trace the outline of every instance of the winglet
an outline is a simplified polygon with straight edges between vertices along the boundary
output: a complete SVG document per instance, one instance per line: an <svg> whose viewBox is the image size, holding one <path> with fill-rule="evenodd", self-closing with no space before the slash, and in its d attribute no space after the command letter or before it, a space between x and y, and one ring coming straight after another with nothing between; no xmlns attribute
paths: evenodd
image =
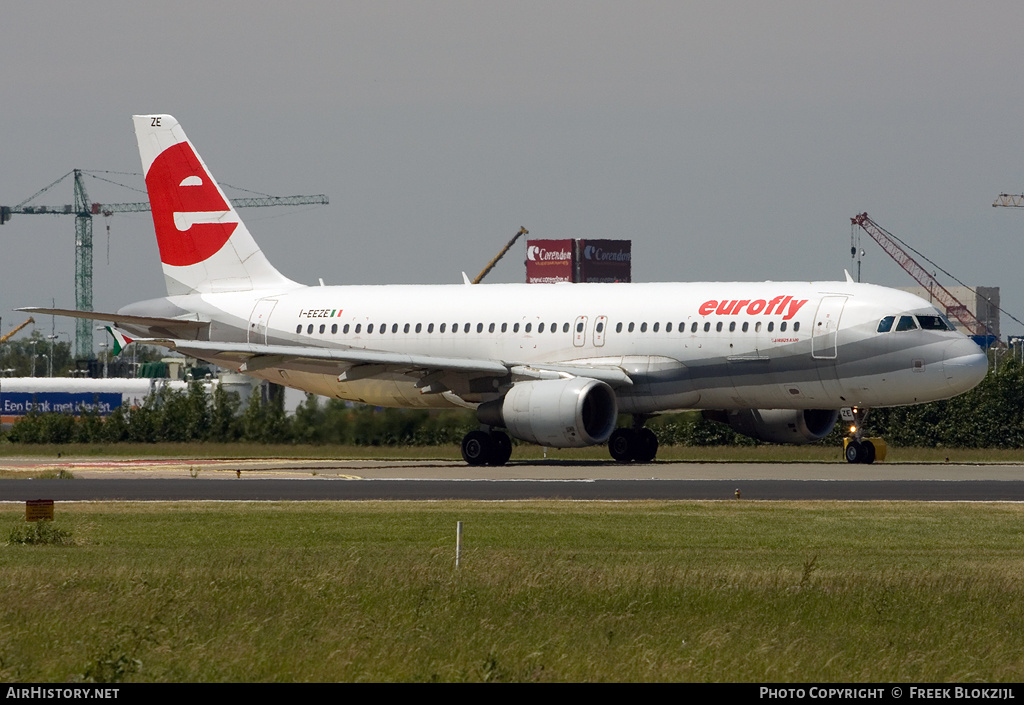
<svg viewBox="0 0 1024 705"><path fill-rule="evenodd" d="M462 273L463 283L466 285L472 285L472 281L469 278L467 274L463 271Z"/></svg>

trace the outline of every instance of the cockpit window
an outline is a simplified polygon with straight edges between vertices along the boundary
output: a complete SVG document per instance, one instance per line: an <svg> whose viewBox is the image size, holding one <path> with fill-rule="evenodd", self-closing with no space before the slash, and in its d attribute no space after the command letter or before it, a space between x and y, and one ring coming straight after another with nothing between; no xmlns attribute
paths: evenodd
<svg viewBox="0 0 1024 705"><path fill-rule="evenodd" d="M940 315L918 315L917 318L921 328L925 330L954 330L952 324L944 317Z"/></svg>
<svg viewBox="0 0 1024 705"><path fill-rule="evenodd" d="M918 328L913 316L905 315L900 317L895 330L898 332L912 330Z"/></svg>
<svg viewBox="0 0 1024 705"><path fill-rule="evenodd" d="M880 320L878 325L877 332L881 333L888 332L891 330L896 316L886 316Z"/></svg>

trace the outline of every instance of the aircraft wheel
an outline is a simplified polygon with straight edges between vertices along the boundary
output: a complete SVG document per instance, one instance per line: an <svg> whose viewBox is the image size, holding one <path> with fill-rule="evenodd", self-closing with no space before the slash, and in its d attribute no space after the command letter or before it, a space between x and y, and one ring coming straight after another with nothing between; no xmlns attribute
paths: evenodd
<svg viewBox="0 0 1024 705"><path fill-rule="evenodd" d="M855 464L865 462L866 453L861 441L852 440L847 445L845 451L845 456L848 463Z"/></svg>
<svg viewBox="0 0 1024 705"><path fill-rule="evenodd" d="M476 430L468 433L463 437L461 448L462 455L466 463L472 466L480 466L488 464L494 454L494 443L492 440L491 435L484 431Z"/></svg>
<svg viewBox="0 0 1024 705"><path fill-rule="evenodd" d="M508 435L503 432L497 431L492 431L489 435L493 445L493 454L488 464L496 466L501 466L506 464L510 458L512 451L512 444Z"/></svg>
<svg viewBox="0 0 1024 705"><path fill-rule="evenodd" d="M863 446L864 456L861 462L866 464L870 464L874 462L876 458L876 453L874 444L870 441L862 441Z"/></svg>
<svg viewBox="0 0 1024 705"><path fill-rule="evenodd" d="M655 459L659 445L656 435L649 428L642 428L636 431L633 455L633 460L640 462L650 462Z"/></svg>
<svg viewBox="0 0 1024 705"><path fill-rule="evenodd" d="M621 463L627 463L632 461L634 448L636 444L636 435L632 429L626 428L617 428L611 435L608 443L609 451L613 459Z"/></svg>

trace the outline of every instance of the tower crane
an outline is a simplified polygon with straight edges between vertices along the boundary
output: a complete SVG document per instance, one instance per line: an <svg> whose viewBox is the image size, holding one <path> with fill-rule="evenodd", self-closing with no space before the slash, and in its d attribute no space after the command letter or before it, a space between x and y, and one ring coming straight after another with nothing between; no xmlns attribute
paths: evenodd
<svg viewBox="0 0 1024 705"><path fill-rule="evenodd" d="M1024 207L1024 195L1010 194L1003 193L999 195L993 203L993 207Z"/></svg>
<svg viewBox="0 0 1024 705"><path fill-rule="evenodd" d="M93 216L100 215L108 217L116 213L150 211L149 201L129 203L98 203L89 201L83 178L84 174L94 175L79 169L74 169L15 206L0 206L0 224L6 223L13 214L36 215L71 215L75 217L75 306L78 310L93 311ZM329 200L325 194L306 196L266 196L229 199L235 207L260 207L286 205L328 204ZM74 184L74 203L60 206L26 205L37 197L73 174ZM79 359L91 359L93 355L93 322L85 319L77 319L76 330L75 357Z"/></svg>
<svg viewBox="0 0 1024 705"><path fill-rule="evenodd" d="M971 335L984 336L989 334L988 327L983 323L962 303L944 287L922 266L910 254L898 238L887 231L870 218L867 213L862 213L851 218L852 227L860 227L872 237L892 259L904 269L914 279L929 292L932 298L944 307L947 315L955 318L968 330Z"/></svg>

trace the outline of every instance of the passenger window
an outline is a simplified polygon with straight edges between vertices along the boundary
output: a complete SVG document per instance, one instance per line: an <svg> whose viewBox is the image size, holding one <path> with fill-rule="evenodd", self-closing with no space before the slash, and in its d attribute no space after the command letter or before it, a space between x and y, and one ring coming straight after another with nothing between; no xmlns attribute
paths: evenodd
<svg viewBox="0 0 1024 705"><path fill-rule="evenodd" d="M760 332L762 323L759 321L755 323L755 332Z"/></svg>
<svg viewBox="0 0 1024 705"><path fill-rule="evenodd" d="M361 324L356 324L355 329L355 333L358 334L361 332Z"/></svg>
<svg viewBox="0 0 1024 705"><path fill-rule="evenodd" d="M705 322L704 327L704 332L709 332L710 330L710 326L711 326L710 322Z"/></svg>
<svg viewBox="0 0 1024 705"><path fill-rule="evenodd" d="M697 332L698 324L697 322L693 322L691 327L691 331L692 333L696 333Z"/></svg>
<svg viewBox="0 0 1024 705"><path fill-rule="evenodd" d="M900 317L895 330L898 332L916 329L917 325L912 316L905 315Z"/></svg>
<svg viewBox="0 0 1024 705"><path fill-rule="evenodd" d="M666 331L667 333L671 333L672 331L672 324L673 323L670 322L666 323Z"/></svg>
<svg viewBox="0 0 1024 705"><path fill-rule="evenodd" d="M785 332L787 328L787 323L783 321L780 325L780 332Z"/></svg>
<svg viewBox="0 0 1024 705"><path fill-rule="evenodd" d="M422 332L422 325L421 323L417 323L415 327L415 332L418 334Z"/></svg>
<svg viewBox="0 0 1024 705"><path fill-rule="evenodd" d="M623 323L619 322L616 325L616 333L621 333L622 331L622 324Z"/></svg>
<svg viewBox="0 0 1024 705"><path fill-rule="evenodd" d="M747 332L749 327L749 323L747 322L743 322L742 325L742 332Z"/></svg>
<svg viewBox="0 0 1024 705"><path fill-rule="evenodd" d="M513 331L514 333L518 333L519 331L519 326L520 324L518 322L513 325Z"/></svg>
<svg viewBox="0 0 1024 705"><path fill-rule="evenodd" d="M634 330L635 324L632 322L630 322L628 326L628 332L632 333Z"/></svg>
<svg viewBox="0 0 1024 705"><path fill-rule="evenodd" d="M471 324L467 322L467 323L464 324L464 333L469 333L471 328Z"/></svg>
<svg viewBox="0 0 1024 705"><path fill-rule="evenodd" d="M767 326L767 331L771 333L774 329L774 322L769 322Z"/></svg>
<svg viewBox="0 0 1024 705"><path fill-rule="evenodd" d="M325 324L321 324L319 327L319 333L322 334L325 332L326 328Z"/></svg>
<svg viewBox="0 0 1024 705"><path fill-rule="evenodd" d="M718 322L716 325L716 332L721 332L723 327L723 323L722 322Z"/></svg>
<svg viewBox="0 0 1024 705"><path fill-rule="evenodd" d="M427 325L427 332L428 334L432 334L434 330L434 325L435 324L431 323Z"/></svg>
<svg viewBox="0 0 1024 705"><path fill-rule="evenodd" d="M302 325L300 323L298 326L297 324L296 333L299 334L300 334L302 329Z"/></svg>
<svg viewBox="0 0 1024 705"><path fill-rule="evenodd" d="M596 326L596 332L601 334L604 330L604 323L601 321L599 321Z"/></svg>
<svg viewBox="0 0 1024 705"><path fill-rule="evenodd" d="M441 323L439 327L439 332L441 333L445 333L446 329L446 325L445 323Z"/></svg>
<svg viewBox="0 0 1024 705"><path fill-rule="evenodd" d="M646 332L647 330L647 324L646 322L642 322L640 327L640 331L642 332Z"/></svg>
<svg viewBox="0 0 1024 705"><path fill-rule="evenodd" d="M538 329L538 333L543 333L545 329L545 325L543 322L539 324Z"/></svg>
<svg viewBox="0 0 1024 705"><path fill-rule="evenodd" d="M367 329L367 333L369 334L373 333L374 325L375 324L368 324Z"/></svg>
<svg viewBox="0 0 1024 705"><path fill-rule="evenodd" d="M407 334L410 332L410 325L411 324L407 323L403 325L403 332Z"/></svg>
<svg viewBox="0 0 1024 705"><path fill-rule="evenodd" d="M530 333L532 329L532 323L527 323L525 326L525 333Z"/></svg>
<svg viewBox="0 0 1024 705"><path fill-rule="evenodd" d="M729 326L729 330L730 332L734 332L736 328L736 323L734 322L730 322Z"/></svg>
<svg viewBox="0 0 1024 705"><path fill-rule="evenodd" d="M482 333L483 329L483 325L482 323L478 323L477 326L476 331L477 329L477 333Z"/></svg>
<svg viewBox="0 0 1024 705"><path fill-rule="evenodd" d="M343 327L343 334L348 334L350 330L350 325L346 323Z"/></svg>
<svg viewBox="0 0 1024 705"><path fill-rule="evenodd" d="M795 332L799 331L800 327L800 322L798 321L793 323L793 331Z"/></svg>
<svg viewBox="0 0 1024 705"><path fill-rule="evenodd" d="M570 324L567 322L563 324L563 333L565 333L569 332L569 330Z"/></svg>
<svg viewBox="0 0 1024 705"><path fill-rule="evenodd" d="M583 326L584 328L582 321L581 321L577 323L576 328L576 332L583 332Z"/></svg>
<svg viewBox="0 0 1024 705"><path fill-rule="evenodd" d="M313 332L313 328L314 328L312 324L309 324L307 328L307 334L312 334Z"/></svg>
<svg viewBox="0 0 1024 705"><path fill-rule="evenodd" d="M877 330L878 333L883 333L891 331L895 318L894 316L886 316L881 319L878 325Z"/></svg>

